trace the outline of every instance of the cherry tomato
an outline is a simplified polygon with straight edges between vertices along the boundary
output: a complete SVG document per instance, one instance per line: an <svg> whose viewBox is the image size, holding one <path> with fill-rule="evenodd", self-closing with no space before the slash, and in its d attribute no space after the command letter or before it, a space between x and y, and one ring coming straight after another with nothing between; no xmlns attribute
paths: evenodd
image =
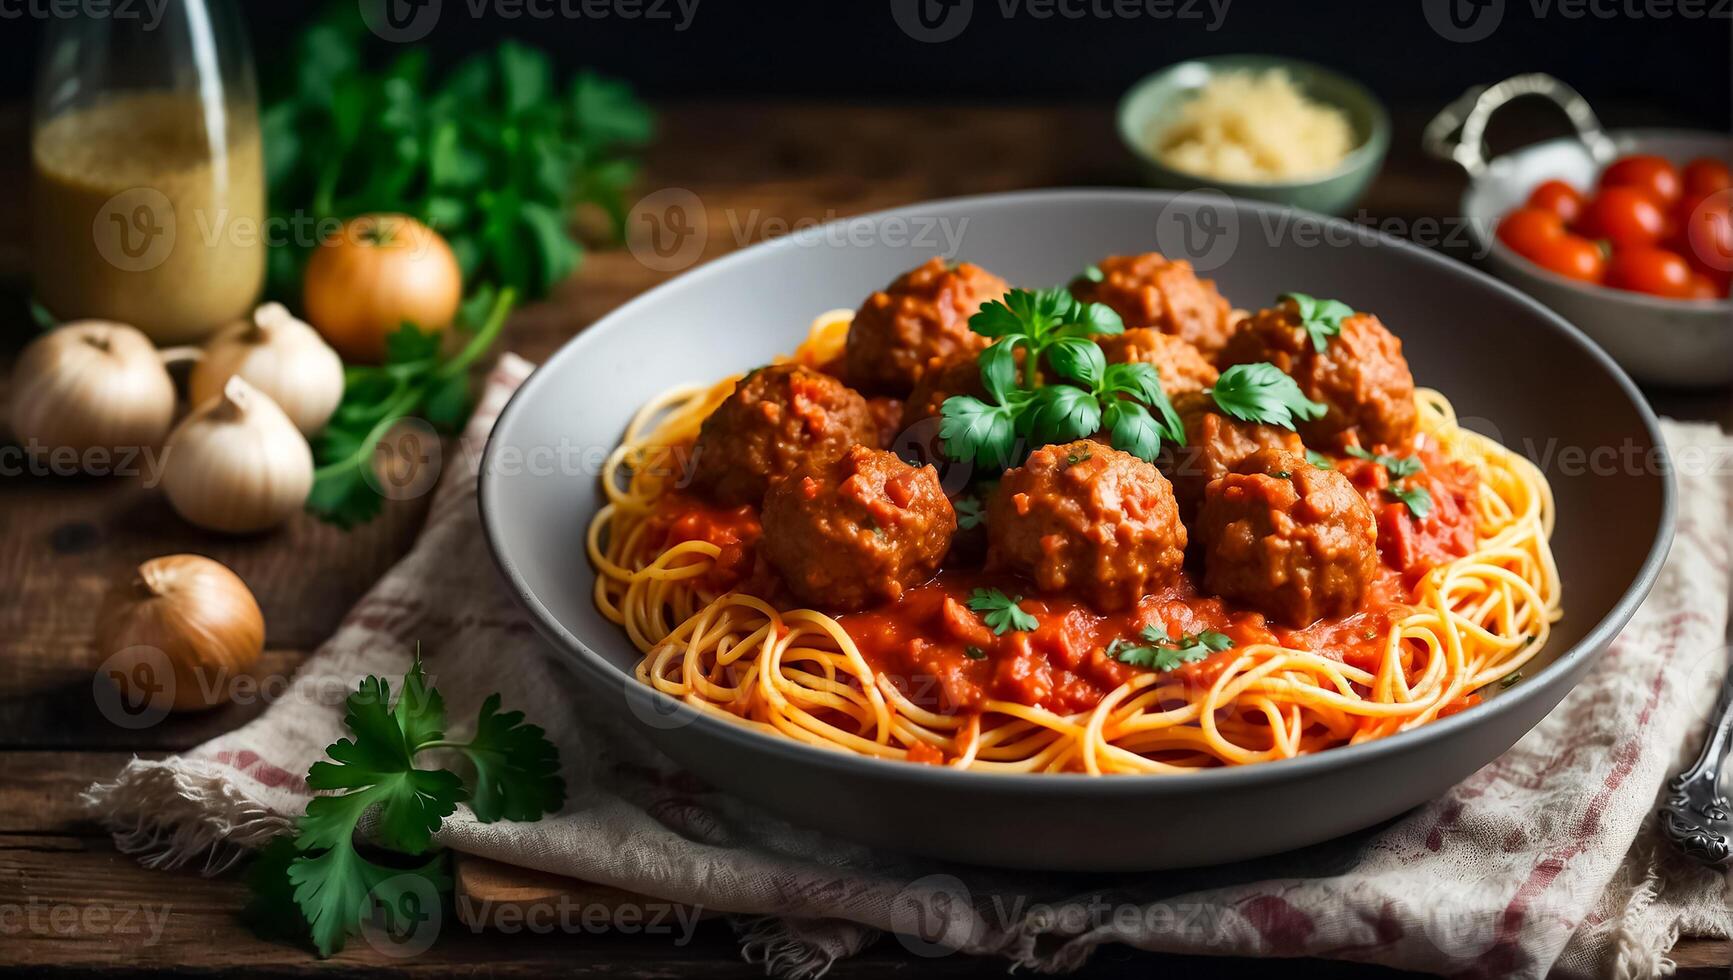
<svg viewBox="0 0 1733 980"><path fill-rule="evenodd" d="M1564 223L1560 216L1551 210L1532 207L1524 207L1512 211L1501 220L1497 230L1497 237L1519 255L1532 259L1549 243L1565 234Z"/></svg>
<svg viewBox="0 0 1733 980"><path fill-rule="evenodd" d="M1559 215L1555 212L1533 207L1524 207L1511 212L1501 221L1497 232L1499 239L1514 251L1543 268L1569 278L1590 282L1599 282L1604 272L1605 255L1595 242L1567 232Z"/></svg>
<svg viewBox="0 0 1733 980"><path fill-rule="evenodd" d="M1653 155L1631 155L1615 161L1601 175L1599 185L1602 190L1615 187L1633 187L1648 194L1659 204L1667 205L1677 200L1681 192L1681 181L1679 173L1669 161L1662 157Z"/></svg>
<svg viewBox="0 0 1733 980"><path fill-rule="evenodd" d="M1551 211L1557 214L1567 226L1573 224L1578 220L1585 203L1584 195L1564 180L1547 180L1536 187L1527 200L1526 207Z"/></svg>
<svg viewBox="0 0 1733 980"><path fill-rule="evenodd" d="M1683 192L1686 197L1702 197L1733 186L1733 177L1726 162L1710 157L1700 157L1690 161L1682 171Z"/></svg>
<svg viewBox="0 0 1733 980"><path fill-rule="evenodd" d="M1649 247L1659 242L1666 231L1666 217L1661 207L1644 191L1628 186L1604 187L1588 202L1577 229L1587 237L1610 240L1615 249Z"/></svg>
<svg viewBox="0 0 1733 980"><path fill-rule="evenodd" d="M1688 299L1711 300L1727 296L1726 286L1718 285L1715 281L1700 273L1693 273L1690 280Z"/></svg>
<svg viewBox="0 0 1733 980"><path fill-rule="evenodd" d="M1611 287L1671 298L1690 298L1692 294L1692 271L1683 257L1673 252L1657 248L1630 248L1615 251L1607 267L1604 283Z"/></svg>
<svg viewBox="0 0 1733 980"><path fill-rule="evenodd" d="M1682 216L1680 233L1677 237L1683 246L1680 250L1695 269L1713 278L1733 271L1733 190L1724 189L1702 198L1689 214Z"/></svg>

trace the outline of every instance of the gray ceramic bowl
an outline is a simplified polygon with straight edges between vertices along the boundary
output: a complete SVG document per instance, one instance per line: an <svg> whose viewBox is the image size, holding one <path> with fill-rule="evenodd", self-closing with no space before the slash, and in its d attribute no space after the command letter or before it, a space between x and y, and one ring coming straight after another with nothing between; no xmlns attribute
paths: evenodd
<svg viewBox="0 0 1733 980"><path fill-rule="evenodd" d="M1573 281L1551 272L1514 253L1495 236L1497 225L1508 212L1522 205L1538 184L1549 179L1563 179L1585 192L1594 187L1601 170L1616 157L1634 153L1656 154L1680 164L1699 156L1733 160L1733 141L1725 134L1702 131L1650 129L1603 130L1588 103L1570 86L1545 74L1527 74L1473 89L1443 110L1427 127L1425 142L1430 153L1459 163L1472 178L1462 198L1461 212L1479 253L1493 272L1554 309L1604 347L1626 369L1645 382L1696 387L1723 385L1733 380L1733 302L1672 300ZM1522 96L1542 96L1555 102L1577 129L1577 135L1542 141L1489 160L1481 138L1486 124L1503 105Z"/></svg>
<svg viewBox="0 0 1733 980"><path fill-rule="evenodd" d="M1046 191L939 201L870 215L743 250L694 270L624 305L568 343L529 379L502 414L485 453L480 488L483 523L498 564L535 623L584 684L674 759L712 784L816 829L883 847L990 865L1079 870L1130 870L1210 864L1274 853L1364 828L1431 799L1502 753L1560 701L1630 616L1653 582L1672 530L1672 481L1654 467L1578 470L1579 452L1601 446L1626 447L1642 461L1659 442L1655 419L1619 368L1565 321L1517 291L1439 256L1351 224L1248 202L1220 203L1145 191ZM1466 422L1541 461L1557 494L1556 554L1563 578L1566 614L1527 679L1470 710L1389 739L1264 765L1175 776L991 775L861 758L766 736L693 712L629 677L637 656L628 641L590 602L594 578L582 543L600 494L591 454L614 446L633 411L664 387L750 368L794 347L817 312L848 306L937 251L921 237L942 227L961 235L958 253L1022 285L1061 283L1102 255L1159 249L1193 259L1239 306L1257 306L1290 289L1335 297L1378 314L1402 337L1419 382L1449 392Z"/></svg>
<svg viewBox="0 0 1733 980"><path fill-rule="evenodd" d="M1180 190L1211 188L1236 196L1290 205L1329 214L1344 214L1357 203L1380 169L1389 145L1390 125L1385 109L1368 90L1348 77L1307 61L1268 55L1226 55L1184 61L1159 70L1136 83L1120 101L1117 121L1120 137L1139 162L1147 181L1157 187ZM1283 68L1310 99L1345 111L1358 139L1357 147L1333 171L1313 179L1286 182L1248 183L1225 181L1173 168L1156 159L1150 149L1151 136L1174 122L1178 108L1216 75L1230 71L1261 72L1271 68Z"/></svg>

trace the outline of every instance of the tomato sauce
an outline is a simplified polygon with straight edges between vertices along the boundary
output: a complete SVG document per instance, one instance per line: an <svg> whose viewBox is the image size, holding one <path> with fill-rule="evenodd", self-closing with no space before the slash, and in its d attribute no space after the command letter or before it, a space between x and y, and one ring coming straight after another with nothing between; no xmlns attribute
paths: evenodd
<svg viewBox="0 0 1733 980"><path fill-rule="evenodd" d="M1422 435L1401 451L1379 446L1379 453L1419 456L1424 469L1400 482L1403 487L1425 486L1434 503L1424 520L1383 491L1391 485L1384 465L1355 457L1332 458L1332 463L1364 494L1376 517L1382 566L1358 612L1295 629L1271 623L1259 612L1240 608L1198 590L1190 569L1177 585L1114 614L1100 614L1078 597L1042 595L1018 577L953 566L889 604L837 617L868 663L918 706L945 713L973 713L993 699L1043 707L1064 715L1084 711L1146 668L1124 663L1107 653L1116 640L1142 645L1141 630L1158 624L1171 638L1213 630L1232 638L1234 647L1177 667L1167 676L1191 686L1208 687L1246 644L1269 643L1316 652L1364 670L1376 669L1392 624L1406 615L1414 583L1430 568L1468 553L1475 547L1475 500L1480 488L1473 468L1454 462ZM652 547L665 548L684 541L707 541L723 551L704 583L712 589L748 588L769 596L780 590L756 568L755 544L763 532L755 507L724 508L677 492L661 499L647 529ZM1037 626L996 634L967 603L978 588L995 588L1014 598Z"/></svg>
<svg viewBox="0 0 1733 980"><path fill-rule="evenodd" d="M721 552L711 570L703 578L705 586L713 591L726 591L739 585L753 572L755 561L755 545L763 531L756 508L750 505L723 507L684 494L672 493L658 500L646 527L647 543L656 554L683 542L700 541L715 545Z"/></svg>
<svg viewBox="0 0 1733 980"><path fill-rule="evenodd" d="M1435 441L1421 433L1406 447L1376 446L1376 453L1419 458L1422 471L1399 482L1402 488L1424 488L1430 496L1433 508L1423 520L1415 517L1408 505L1385 491L1393 485L1385 467L1377 462L1349 456L1334 459L1335 466L1364 494L1377 520L1379 551L1384 564L1402 573L1405 582L1412 586L1432 568L1470 553L1476 546L1476 504L1480 490L1478 476L1471 466L1449 459Z"/></svg>

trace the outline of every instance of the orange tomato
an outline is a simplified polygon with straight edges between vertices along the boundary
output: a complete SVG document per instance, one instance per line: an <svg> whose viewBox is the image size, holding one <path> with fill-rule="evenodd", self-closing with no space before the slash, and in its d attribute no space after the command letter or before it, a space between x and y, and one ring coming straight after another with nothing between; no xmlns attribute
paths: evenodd
<svg viewBox="0 0 1733 980"><path fill-rule="evenodd" d="M1631 155L1619 159L1606 168L1599 180L1599 188L1630 187L1646 193L1657 203L1663 206L1669 205L1678 199L1682 191L1680 174L1667 159L1655 155Z"/></svg>
<svg viewBox="0 0 1733 980"><path fill-rule="evenodd" d="M441 235L407 215L371 213L351 220L315 250L304 273L303 301L308 320L347 361L372 363L384 360L387 338L408 323L427 333L440 333L452 323L461 302L462 275L454 253Z"/></svg>
<svg viewBox="0 0 1733 980"><path fill-rule="evenodd" d="M1683 257L1673 252L1657 248L1629 248L1615 251L1606 269L1605 284L1615 288L1672 298L1693 298L1693 273Z"/></svg>
<svg viewBox="0 0 1733 980"><path fill-rule="evenodd" d="M1584 195L1565 181L1555 179L1546 181L1536 187L1528 198L1525 206L1555 212L1567 226L1573 224L1578 220L1585 203Z"/></svg>

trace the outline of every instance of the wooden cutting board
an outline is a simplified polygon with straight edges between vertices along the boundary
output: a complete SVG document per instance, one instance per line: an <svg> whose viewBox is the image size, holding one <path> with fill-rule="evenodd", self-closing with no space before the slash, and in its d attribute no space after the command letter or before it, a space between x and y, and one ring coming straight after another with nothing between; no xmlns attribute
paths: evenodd
<svg viewBox="0 0 1733 980"><path fill-rule="evenodd" d="M569 907L606 910L609 914L623 908L640 910L647 906L666 906L671 903L650 896L541 871L507 864L482 857L458 853L453 857L457 915L472 930L503 928L513 932L533 910L554 907ZM709 919L721 913L699 909L696 918ZM683 913L690 914L690 907L682 907Z"/></svg>

